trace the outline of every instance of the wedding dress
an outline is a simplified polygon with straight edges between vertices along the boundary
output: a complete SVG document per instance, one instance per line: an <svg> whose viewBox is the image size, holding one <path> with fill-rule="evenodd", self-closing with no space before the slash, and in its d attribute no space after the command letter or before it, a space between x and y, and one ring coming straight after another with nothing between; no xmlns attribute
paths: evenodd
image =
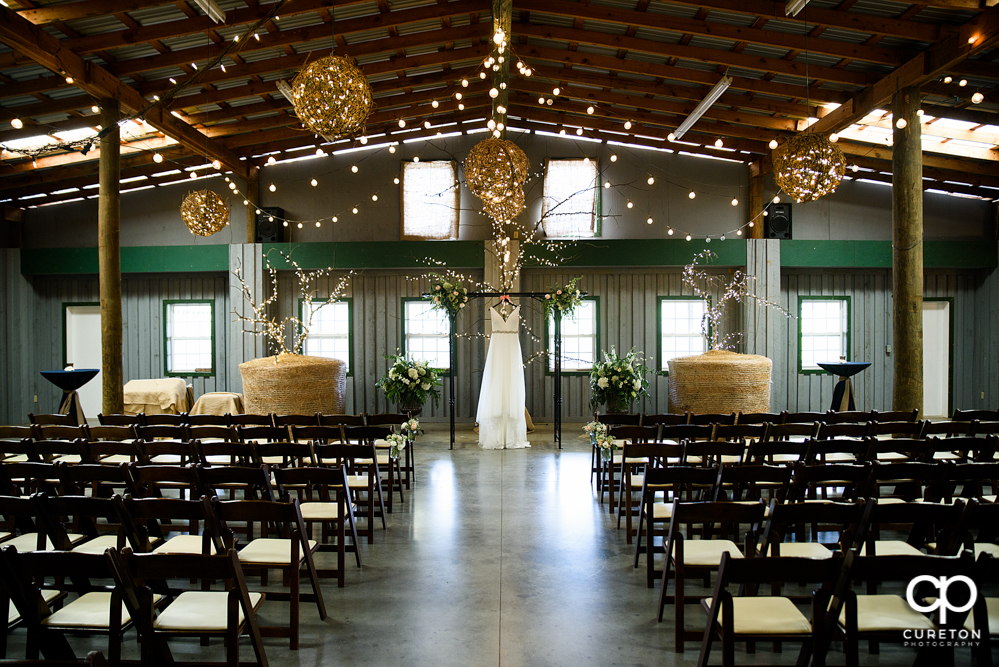
<svg viewBox="0 0 999 667"><path fill-rule="evenodd" d="M530 447L527 437L525 410L526 394L522 355L519 337L519 318L520 310L518 305L506 320L494 309L490 308L492 332L483 374L476 419L479 425L479 445L485 449L513 449Z"/></svg>

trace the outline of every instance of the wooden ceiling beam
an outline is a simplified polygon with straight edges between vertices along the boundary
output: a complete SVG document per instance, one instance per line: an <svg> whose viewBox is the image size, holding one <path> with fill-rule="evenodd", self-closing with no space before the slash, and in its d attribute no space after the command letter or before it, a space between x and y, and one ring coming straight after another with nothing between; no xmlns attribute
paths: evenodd
<svg viewBox="0 0 999 667"><path fill-rule="evenodd" d="M53 168L60 168L70 165L85 163L92 163L96 166L100 156L99 148L96 146L85 155L80 152L69 152L32 159L28 158L20 159L9 157L0 164L0 180L7 180L4 177L14 174ZM152 153L161 149L175 147L178 143L170 137L156 137L121 143L120 151L122 156L140 152Z"/></svg>
<svg viewBox="0 0 999 667"><path fill-rule="evenodd" d="M0 36L5 42L17 44L19 49L30 56L41 65L55 72L72 76L76 81L76 85L96 98L109 97L117 98L124 108L134 112L145 108L148 103L140 93L94 63L85 61L78 55L63 48L58 39L22 18L6 7L0 7ZM223 162L227 167L242 178L251 178L251 171L231 151L219 146L159 107L153 107L146 115L146 122L197 152L201 150Z"/></svg>
<svg viewBox="0 0 999 667"><path fill-rule="evenodd" d="M631 107L614 111L625 120L630 119L636 110L655 110L678 117L668 122L682 121L696 106L696 102L681 103L651 99L645 96L624 95L595 89L590 87L564 86L555 104L560 106L562 99L576 99L603 105L612 105L616 107ZM704 113L704 117L725 122L784 132L796 132L797 124L794 119L777 118L760 114L713 108ZM540 96L551 97L551 90L546 86L528 79L519 81L513 90Z"/></svg>
<svg viewBox="0 0 999 667"><path fill-rule="evenodd" d="M46 134L50 135L56 132L63 132L77 130L90 127L95 127L100 124L99 114L91 116L70 118L66 120L49 123L43 125L37 124L27 124L20 130L14 129L7 125L8 129L0 130L0 144Z"/></svg>
<svg viewBox="0 0 999 667"><path fill-rule="evenodd" d="M536 59L560 63L567 67L580 66L597 68L608 71L624 72L712 86L722 79L722 75L714 73L680 67L634 60L620 60L614 57L578 52L568 52L562 49L549 48L526 44L517 49L521 57L532 62ZM757 79L752 79L735 76L731 88L793 99L804 97L804 87ZM809 93L810 99L819 104L834 103L842 103L849 99L849 94L825 89L810 89Z"/></svg>
<svg viewBox="0 0 999 667"><path fill-rule="evenodd" d="M668 58L672 57L694 61L711 63L799 77L804 81L806 72L804 63L740 53L713 48L691 46L572 28L518 24L514 30L515 34L548 40L563 41L617 49L627 48L628 52L640 52ZM862 72L815 65L809 65L808 74L814 78L860 86L870 85L880 78L877 73Z"/></svg>
<svg viewBox="0 0 999 667"><path fill-rule="evenodd" d="M490 51L490 45L483 44L449 51L435 52L402 58L392 58L377 62L365 64L361 68L367 76L391 72L403 72L407 69L450 63L456 60L474 60L485 57ZM196 85L201 86L219 83L224 81L244 79L248 76L268 74L285 70L301 68L307 60L312 61L330 54L330 49L322 49L308 53L291 56L283 56L245 64L225 71L213 70L204 74ZM165 92L175 86L165 79L141 83L137 87L141 94L149 96Z"/></svg>
<svg viewBox="0 0 999 667"><path fill-rule="evenodd" d="M17 10L18 15L36 25L45 25L67 21L99 17L121 12L127 12L167 4L174 4L169 0L85 0L80 2L76 2Z"/></svg>
<svg viewBox="0 0 999 667"><path fill-rule="evenodd" d="M983 124L999 125L999 113L993 113L976 109L950 107L927 104L922 104L922 108L925 114L939 118L945 118L979 124Z"/></svg>
<svg viewBox="0 0 999 667"><path fill-rule="evenodd" d="M833 40L769 30L646 12L637 13L629 10L562 0L515 0L515 9L553 16L579 18L639 28L653 28L670 32L704 36L802 51L807 50L817 53L896 66L901 61L898 51Z"/></svg>
<svg viewBox="0 0 999 667"><path fill-rule="evenodd" d="M243 55L254 52L328 37L331 33L346 37L379 28L395 27L423 21L441 16L450 17L467 15L482 5L476 0L459 1L392 12L374 17L336 21L333 27L328 23L291 30L283 30L261 35L260 40L249 40L239 53ZM123 61L114 64L110 71L120 76L188 63L192 61L199 62L212 59L216 52L206 54L204 47L194 47L159 55ZM425 32L426 39L420 40L415 36L421 33L383 40L368 40L356 43L339 50L341 55L357 56L397 48L403 48L444 41L448 39L467 39L461 32L448 33L437 28ZM488 26L482 24L477 31L468 26L469 35L488 35ZM375 45L389 42L393 45L377 49Z"/></svg>
<svg viewBox="0 0 999 667"><path fill-rule="evenodd" d="M577 69L557 68L544 65L531 65L540 78L575 84L586 90L594 86L610 89L630 91L638 94L668 97L699 102L710 91L710 86L672 86L634 78L588 72ZM740 109L754 109L795 118L821 117L829 111L820 106L807 107L803 104L798 104L736 93L725 93L719 99L718 104Z"/></svg>
<svg viewBox="0 0 999 667"><path fill-rule="evenodd" d="M995 199L999 194L973 186L954 183L945 183L934 180L929 180L923 179L922 184L923 190L942 190L949 193L968 195L980 197L988 199ZM867 172L861 171L856 173L851 173L847 175L846 179L851 180L867 179L889 184L893 183L893 176L890 174L885 174L878 172Z"/></svg>
<svg viewBox="0 0 999 667"><path fill-rule="evenodd" d="M155 24L134 29L127 29L63 40L63 46L81 55L148 42L178 37L215 30L220 26L206 15ZM227 12L227 26L235 26L254 23L269 12L270 6L259 7L255 3L251 6ZM281 16L290 17L317 11L333 6L333 0L295 0L281 9ZM367 0L337 0L338 7L366 4Z"/></svg>
<svg viewBox="0 0 999 667"><path fill-rule="evenodd" d="M897 91L910 86L921 86L931 81L953 65L991 46L999 37L999 5L980 13L976 18L961 26L959 30L920 53L894 71L849 100L813 125L810 131L814 133L829 133L838 131L865 116L872 110L885 104ZM969 39L975 39L974 43L969 43Z"/></svg>
<svg viewBox="0 0 999 667"><path fill-rule="evenodd" d="M950 26L934 23L909 21L853 12L842 11L809 6L807 12L801 12L796 16L785 16L786 3L769 0L670 0L675 4L721 10L744 15L770 17L785 21L839 28L880 35L886 35L928 42L934 42L949 33Z"/></svg>

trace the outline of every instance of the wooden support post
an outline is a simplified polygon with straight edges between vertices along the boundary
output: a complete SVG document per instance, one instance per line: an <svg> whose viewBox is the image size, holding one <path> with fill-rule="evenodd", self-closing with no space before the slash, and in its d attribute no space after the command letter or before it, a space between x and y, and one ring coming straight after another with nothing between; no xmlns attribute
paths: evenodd
<svg viewBox="0 0 999 667"><path fill-rule="evenodd" d="M893 323L894 367L893 410L923 409L923 339L922 316L923 290L923 203L921 139L921 123L917 113L921 100L919 86L912 86L896 91L893 100L893 157L892 161L893 181ZM904 128L897 127L904 120Z"/></svg>
<svg viewBox="0 0 999 667"><path fill-rule="evenodd" d="M100 139L98 214L99 280L102 342L102 410L105 415L123 413L123 334L121 293L119 180L120 176L120 133L118 127L120 116L118 99L105 98L100 101L102 126L111 130Z"/></svg>
<svg viewBox="0 0 999 667"><path fill-rule="evenodd" d="M762 214L764 210L764 182L765 176L761 174L750 176L749 205L749 218L754 224L749 229L748 237L754 239L762 239L763 237L765 219Z"/></svg>
<svg viewBox="0 0 999 667"><path fill-rule="evenodd" d="M256 219L256 208L259 198L259 179L255 180L248 180L246 183L246 192L245 196L248 202L246 209L246 243L251 244L256 243L256 229L255 225Z"/></svg>

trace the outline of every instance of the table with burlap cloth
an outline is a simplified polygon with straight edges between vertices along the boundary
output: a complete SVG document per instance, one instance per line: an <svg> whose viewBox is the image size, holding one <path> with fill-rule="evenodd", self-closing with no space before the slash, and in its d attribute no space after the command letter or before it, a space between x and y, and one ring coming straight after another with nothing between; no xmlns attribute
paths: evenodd
<svg viewBox="0 0 999 667"><path fill-rule="evenodd" d="M190 412L191 415L205 414L210 415L241 414L245 413L242 395L238 393L226 392L210 392L199 397Z"/></svg>
<svg viewBox="0 0 999 667"><path fill-rule="evenodd" d="M133 414L144 413L148 415L159 414L176 414L188 411L190 405L187 386L183 378L161 378L157 379L132 380L124 385L124 414Z"/></svg>

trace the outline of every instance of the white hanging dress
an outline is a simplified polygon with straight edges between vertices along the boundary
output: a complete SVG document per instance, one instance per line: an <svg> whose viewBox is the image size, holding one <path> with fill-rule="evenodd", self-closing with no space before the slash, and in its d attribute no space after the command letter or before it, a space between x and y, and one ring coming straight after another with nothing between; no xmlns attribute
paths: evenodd
<svg viewBox="0 0 999 667"><path fill-rule="evenodd" d="M506 320L494 309L490 308L492 334L483 373L476 419L479 425L479 444L484 449L514 449L530 447L527 435L525 411L526 394L522 355L519 337L519 319L520 309L518 305Z"/></svg>

